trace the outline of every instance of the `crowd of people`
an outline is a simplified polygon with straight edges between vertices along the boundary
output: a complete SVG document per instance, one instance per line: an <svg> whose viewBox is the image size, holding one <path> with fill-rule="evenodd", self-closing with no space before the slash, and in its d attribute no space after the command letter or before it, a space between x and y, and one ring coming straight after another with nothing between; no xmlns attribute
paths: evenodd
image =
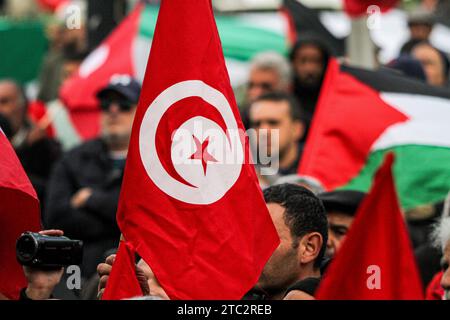
<svg viewBox="0 0 450 320"><path fill-rule="evenodd" d="M40 105L65 108L58 98L58 91L63 81L75 73L88 52L85 36L80 30L69 30L59 24L49 35L51 44L42 68L37 101L30 101L21 85L13 79L0 79L0 126L14 148L40 199L43 228L50 235L65 235L70 238L83 240L82 289L74 294L58 284L64 276L60 270L54 272L43 289L34 290L40 276L50 277L45 273L27 268L25 272L30 284L23 292L22 299L48 299L54 296L62 298L93 299L100 297L106 285L114 260L120 236L116 221L116 214L133 121L141 89L140 83L130 75L115 75L105 87L96 94L101 112L100 120L101 134L96 138L85 142L70 132L59 138L49 133L49 119L35 119L30 111ZM313 299L321 278L330 261L339 250L352 224L358 208L366 194L360 191L345 190L325 191L317 181L297 175L297 171L326 73L328 60L334 53L318 35L300 35L287 57L271 51L262 52L253 57L250 64L244 99L239 104L243 123L247 129L253 129L260 133L253 147L270 150L278 169L275 174L265 175L261 171L267 164L257 162L255 166L266 204L279 236L281 243L267 263L257 284L244 298L249 299L286 299L298 300ZM450 298L450 198L426 207L433 213L421 216L422 208L415 209L419 218L407 222L426 294L428 299ZM399 57L379 68L450 90L449 80L450 68L449 56L432 45L429 40L433 25L433 12L411 15L409 22L411 37L403 46ZM140 285L146 295L165 299L169 298L144 260L139 260L136 269ZM266 144L273 129L278 130L279 139L276 148Z"/></svg>

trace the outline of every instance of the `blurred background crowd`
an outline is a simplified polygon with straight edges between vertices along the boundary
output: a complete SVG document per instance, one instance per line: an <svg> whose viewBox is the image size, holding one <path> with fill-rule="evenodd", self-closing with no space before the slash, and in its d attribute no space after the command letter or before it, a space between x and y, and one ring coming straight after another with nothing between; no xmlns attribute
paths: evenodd
<svg viewBox="0 0 450 320"><path fill-rule="evenodd" d="M59 295L66 298L95 298L98 281L95 268L117 247L120 235L115 218L130 134L158 12L159 1L117 0L0 0L0 126L11 142L40 199L44 227L62 229L68 237L84 240L83 291L69 291L61 286ZM372 69L384 69L450 91L450 0L402 0L396 8L384 14L352 20L342 9L342 0L305 1L247 0L219 0L213 2L227 66L245 128L279 130L279 169L274 175L259 175L261 187L285 182L302 183L315 193L324 191L319 182L296 175L327 67L329 57L335 56L351 64ZM425 289L441 269L441 250L431 246L431 227L443 211L444 199L437 203L432 203L408 210L405 214ZM337 197L346 207L336 229L330 229L328 252L331 256L350 226L357 206L363 195L349 193ZM145 2L145 8L138 12L134 9L139 2Z"/></svg>

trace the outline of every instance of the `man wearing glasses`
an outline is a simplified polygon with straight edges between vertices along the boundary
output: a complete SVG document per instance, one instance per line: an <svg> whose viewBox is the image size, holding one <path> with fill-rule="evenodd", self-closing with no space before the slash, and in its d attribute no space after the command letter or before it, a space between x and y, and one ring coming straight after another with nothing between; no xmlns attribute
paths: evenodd
<svg viewBox="0 0 450 320"><path fill-rule="evenodd" d="M55 167L51 177L48 195L48 205L44 218L46 226L63 230L69 238L84 240L84 249L83 264L81 268L83 278L88 278L95 272L97 264L104 260L104 253L110 249L117 247L120 234L116 222L116 211L131 132L134 117L141 89L137 81L126 75L116 75L111 78L110 83L97 94L101 108L101 136L85 143L69 151Z"/></svg>

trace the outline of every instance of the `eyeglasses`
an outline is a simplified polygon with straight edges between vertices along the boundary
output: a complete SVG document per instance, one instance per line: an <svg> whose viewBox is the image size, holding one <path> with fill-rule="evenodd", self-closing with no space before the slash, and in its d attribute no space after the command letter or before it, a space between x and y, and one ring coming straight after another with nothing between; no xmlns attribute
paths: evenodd
<svg viewBox="0 0 450 320"><path fill-rule="evenodd" d="M133 108L135 104L127 100L106 99L105 99L100 100L100 106L102 111L108 112L109 111L112 104L117 104L119 107L120 111L124 112L128 112L129 111Z"/></svg>

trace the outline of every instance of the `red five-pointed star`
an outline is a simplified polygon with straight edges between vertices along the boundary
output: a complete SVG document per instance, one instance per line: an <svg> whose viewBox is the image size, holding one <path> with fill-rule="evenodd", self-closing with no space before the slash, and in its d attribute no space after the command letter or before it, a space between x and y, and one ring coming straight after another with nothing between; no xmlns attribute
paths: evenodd
<svg viewBox="0 0 450 320"><path fill-rule="evenodd" d="M196 151L195 153L191 155L190 159L201 159L202 161L202 165L205 176L206 174L207 164L208 160L210 162L219 162L207 151L207 147L209 143L209 137L201 143L200 142L197 137L196 138L193 134L193 138L196 146Z"/></svg>

